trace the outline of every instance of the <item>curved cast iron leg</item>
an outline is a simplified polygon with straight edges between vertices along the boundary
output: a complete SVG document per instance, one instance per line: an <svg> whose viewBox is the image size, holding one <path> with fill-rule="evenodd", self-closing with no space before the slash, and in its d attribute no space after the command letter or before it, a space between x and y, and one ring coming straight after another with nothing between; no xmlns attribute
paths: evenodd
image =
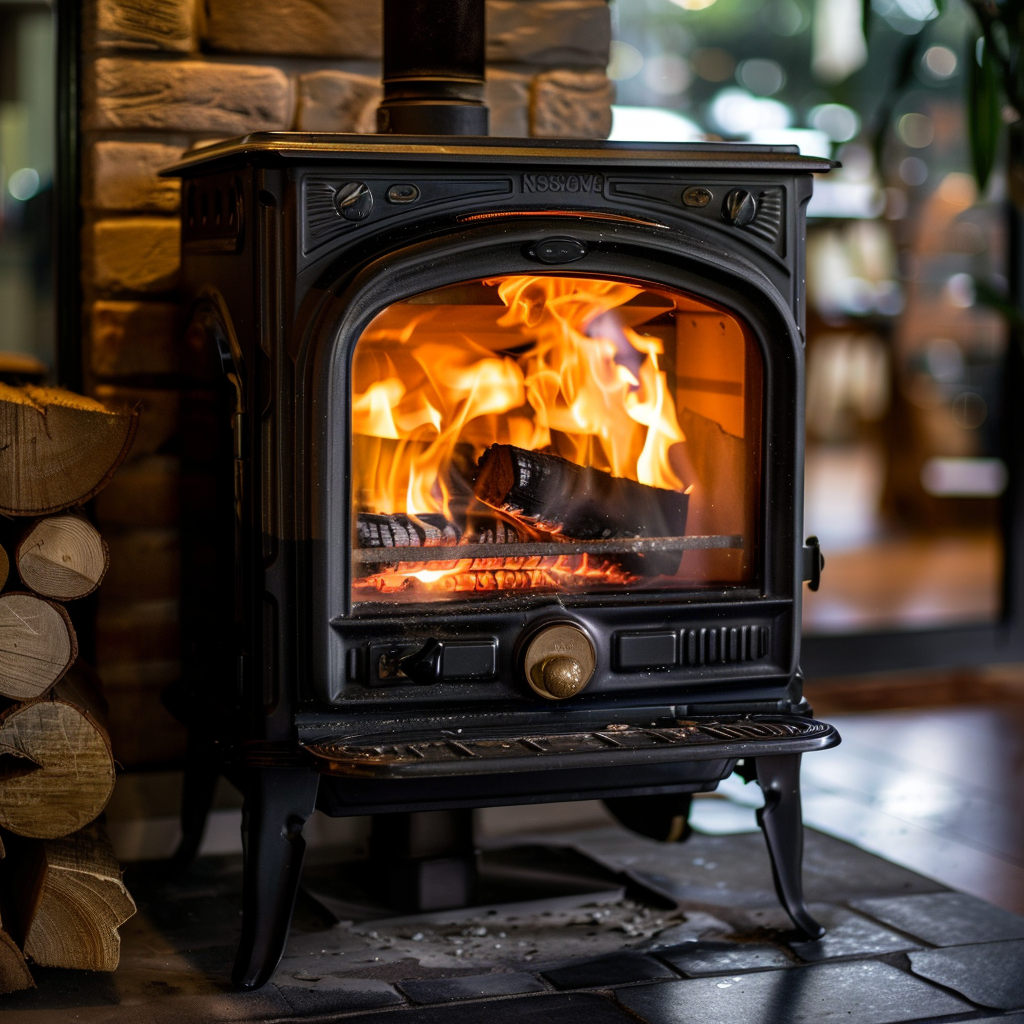
<svg viewBox="0 0 1024 1024"><path fill-rule="evenodd" d="M301 829L315 806L318 776L315 771L303 768L251 768L247 776L242 829L244 858L242 935L232 975L233 984L242 989L257 989L269 979L281 958L287 938L300 876L305 847Z"/></svg>
<svg viewBox="0 0 1024 1024"><path fill-rule="evenodd" d="M809 913L803 894L802 875L803 831L799 782L801 754L789 754L756 757L756 777L765 799L765 807L757 812L758 822L766 839L778 898L799 931L809 939L819 939L826 931Z"/></svg>
<svg viewBox="0 0 1024 1024"><path fill-rule="evenodd" d="M183 870L193 862L201 845L220 772L216 749L211 742L190 732L182 790L182 800L180 817L182 837L168 865L171 874Z"/></svg>

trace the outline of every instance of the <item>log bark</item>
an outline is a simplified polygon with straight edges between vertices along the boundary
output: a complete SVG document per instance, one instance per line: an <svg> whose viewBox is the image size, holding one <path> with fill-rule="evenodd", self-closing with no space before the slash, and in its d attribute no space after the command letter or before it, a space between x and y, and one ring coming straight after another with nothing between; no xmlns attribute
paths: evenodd
<svg viewBox="0 0 1024 1024"><path fill-rule="evenodd" d="M654 536L675 537L685 534L688 499L686 494L643 484L589 467L583 467L558 456L497 444L483 454L475 487L475 495L490 507L547 531L578 539Z"/></svg>
<svg viewBox="0 0 1024 1024"><path fill-rule="evenodd" d="M0 545L0 590L5 585L9 574L10 564L6 550Z"/></svg>
<svg viewBox="0 0 1024 1024"><path fill-rule="evenodd" d="M29 386L18 388L0 383L0 513L18 516L51 514L88 500L104 486L128 453L137 429L137 411L112 411L98 402L60 389Z"/></svg>
<svg viewBox="0 0 1024 1024"><path fill-rule="evenodd" d="M37 520L24 535L15 552L15 559L20 577L24 584L41 596L61 601L75 600L89 595L99 586L109 566L109 551L99 533L84 516L69 512Z"/></svg>
<svg viewBox="0 0 1024 1024"><path fill-rule="evenodd" d="M450 545L457 543L460 536L459 530L441 514L425 514L415 517L400 513L382 514L360 512L357 516L357 546L361 548L377 548L384 547Z"/></svg>
<svg viewBox="0 0 1024 1024"><path fill-rule="evenodd" d="M580 540L644 537L679 537L685 534L689 495L623 478L589 467L583 467L555 455L525 450L510 445L494 444L482 455L474 490L478 500L520 523L557 535ZM631 555L621 562L647 574L676 572L681 555L677 552L649 556Z"/></svg>
<svg viewBox="0 0 1024 1024"><path fill-rule="evenodd" d="M136 907L122 880L120 868L114 857L104 830L98 822L63 838L20 844L17 870L21 920L23 924L25 954L40 966L113 972L117 968L120 954L119 926L135 914Z"/></svg>
<svg viewBox="0 0 1024 1024"><path fill-rule="evenodd" d="M69 669L78 655L77 637L67 612L59 605L28 593L10 592L0 596L0 695L16 701L32 700L43 696Z"/></svg>
<svg viewBox="0 0 1024 1024"><path fill-rule="evenodd" d="M10 708L0 716L0 826L17 835L40 839L60 838L83 827L97 817L108 802L114 786L114 763L103 717L102 699L89 687L78 673L59 682L46 697Z"/></svg>

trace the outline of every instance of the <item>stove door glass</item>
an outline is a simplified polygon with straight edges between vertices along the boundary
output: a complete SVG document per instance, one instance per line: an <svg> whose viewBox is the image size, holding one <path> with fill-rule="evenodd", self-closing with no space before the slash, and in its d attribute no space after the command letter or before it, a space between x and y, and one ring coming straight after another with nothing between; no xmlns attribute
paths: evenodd
<svg viewBox="0 0 1024 1024"><path fill-rule="evenodd" d="M386 307L362 333L354 351L352 377L352 598L357 605L501 598L507 595L717 589L755 584L761 499L762 357L750 330L733 314L690 295L622 280L542 275L484 279L435 290Z"/></svg>

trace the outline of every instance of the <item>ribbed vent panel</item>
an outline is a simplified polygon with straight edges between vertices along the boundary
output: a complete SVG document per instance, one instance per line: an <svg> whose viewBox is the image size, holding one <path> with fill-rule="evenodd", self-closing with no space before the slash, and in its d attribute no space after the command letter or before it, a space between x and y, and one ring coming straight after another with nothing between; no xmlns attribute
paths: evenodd
<svg viewBox="0 0 1024 1024"><path fill-rule="evenodd" d="M744 230L756 235L774 247L778 247L782 236L783 224L783 190L778 188L765 189L758 195L758 211L756 217Z"/></svg>
<svg viewBox="0 0 1024 1024"><path fill-rule="evenodd" d="M688 666L697 666L755 661L767 656L770 648L770 628L766 626L746 625L733 627L686 629L682 631L682 662Z"/></svg>

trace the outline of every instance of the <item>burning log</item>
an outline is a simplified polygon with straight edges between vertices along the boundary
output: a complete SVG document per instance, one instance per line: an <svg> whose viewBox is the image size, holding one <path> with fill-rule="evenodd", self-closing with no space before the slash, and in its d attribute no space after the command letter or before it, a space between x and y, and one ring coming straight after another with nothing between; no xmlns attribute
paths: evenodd
<svg viewBox="0 0 1024 1024"><path fill-rule="evenodd" d="M441 514L427 514L412 516L400 513L384 514L360 512L357 516L357 547L364 548L455 545L462 535L457 527Z"/></svg>
<svg viewBox="0 0 1024 1024"><path fill-rule="evenodd" d="M483 503L528 526L573 539L656 537L677 537L685 534L689 494L646 485L592 468L579 466L559 456L521 449L510 445L494 444L481 457L474 495ZM646 575L662 573L672 574L679 568L679 551L645 555L629 555L621 564Z"/></svg>
<svg viewBox="0 0 1024 1024"><path fill-rule="evenodd" d="M0 695L15 700L31 700L42 696L66 673L79 654L76 635L67 612L59 605L28 593L12 592L0 596Z"/></svg>
<svg viewBox="0 0 1024 1024"><path fill-rule="evenodd" d="M82 515L65 513L36 521L27 532L16 549L15 556L18 572L26 586L44 597L62 601L75 600L89 595L98 587L109 565L109 552L98 532Z"/></svg>

